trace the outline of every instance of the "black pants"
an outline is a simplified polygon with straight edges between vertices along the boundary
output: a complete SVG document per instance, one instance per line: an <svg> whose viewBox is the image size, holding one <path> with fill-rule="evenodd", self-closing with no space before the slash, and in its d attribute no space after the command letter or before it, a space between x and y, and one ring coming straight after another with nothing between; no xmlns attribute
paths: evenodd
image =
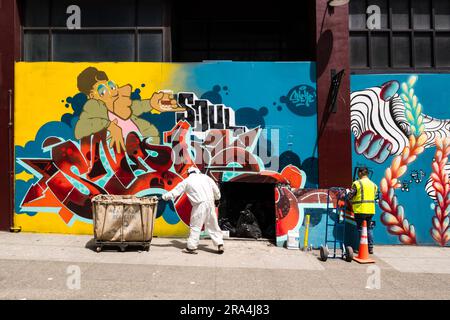
<svg viewBox="0 0 450 320"><path fill-rule="evenodd" d="M358 244L361 238L363 220L364 221L368 222L367 223L368 245L369 250L373 250L373 226L372 219L374 215L372 214L355 214L355 220L357 225L358 231Z"/></svg>

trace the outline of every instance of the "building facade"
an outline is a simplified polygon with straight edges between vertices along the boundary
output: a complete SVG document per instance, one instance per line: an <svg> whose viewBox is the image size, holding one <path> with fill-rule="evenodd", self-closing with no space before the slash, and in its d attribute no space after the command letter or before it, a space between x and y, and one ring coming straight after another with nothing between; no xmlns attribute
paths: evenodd
<svg viewBox="0 0 450 320"><path fill-rule="evenodd" d="M450 4L444 0L351 0L349 4L335 6L324 0L278 3L274 5L232 1L220 7L207 1L70 1L2 0L0 8L0 99L2 152L0 176L0 229L39 232L92 233L91 198L99 193L145 195L159 194L172 188L186 176L187 167L194 165L217 180L229 198L262 203L261 197L269 200L264 208L272 208L273 216L262 228L282 246L289 230L302 229L305 215L311 215L311 241L316 247L322 243L325 225L323 214L328 203L326 188L337 186L350 187L356 166L368 165L381 193L375 236L378 243L424 244L447 245L450 237L447 201L450 197L447 166L449 125L447 113L450 63ZM188 231L190 206L185 197L173 203L159 203L155 233L162 236L184 236ZM225 201L227 210L239 211L238 204ZM113 137L114 128L120 128L121 134ZM354 229L354 223L349 215L349 226ZM272 186L272 191L264 189L263 184Z"/></svg>

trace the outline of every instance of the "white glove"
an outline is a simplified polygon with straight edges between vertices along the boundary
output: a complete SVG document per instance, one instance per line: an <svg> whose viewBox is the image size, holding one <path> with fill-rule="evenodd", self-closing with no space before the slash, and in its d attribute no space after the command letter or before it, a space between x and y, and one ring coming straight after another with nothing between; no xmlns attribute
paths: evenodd
<svg viewBox="0 0 450 320"><path fill-rule="evenodd" d="M349 194L351 190L347 188L346 191L346 195L348 195Z"/></svg>
<svg viewBox="0 0 450 320"><path fill-rule="evenodd" d="M163 194L161 198L165 201L168 201L169 199L169 195L170 194L167 193Z"/></svg>

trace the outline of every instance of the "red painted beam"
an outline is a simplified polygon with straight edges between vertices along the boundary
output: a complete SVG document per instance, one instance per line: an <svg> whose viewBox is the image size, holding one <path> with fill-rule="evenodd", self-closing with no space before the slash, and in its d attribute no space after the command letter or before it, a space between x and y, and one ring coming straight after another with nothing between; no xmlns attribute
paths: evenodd
<svg viewBox="0 0 450 320"><path fill-rule="evenodd" d="M14 62L20 58L20 22L17 7L16 0L0 0L0 100L0 201L0 230L9 230L13 223L14 175L14 160L13 156L14 152L13 129L14 117L13 111L14 77Z"/></svg>
<svg viewBox="0 0 450 320"><path fill-rule="evenodd" d="M319 188L324 188L335 186L350 186L352 178L351 135L350 126L350 87L348 5L333 8L328 6L328 0L316 0L316 52L318 127ZM345 73L341 83L337 101L337 108L335 113L329 112L330 107L328 96L330 88L332 68L338 72L343 69Z"/></svg>

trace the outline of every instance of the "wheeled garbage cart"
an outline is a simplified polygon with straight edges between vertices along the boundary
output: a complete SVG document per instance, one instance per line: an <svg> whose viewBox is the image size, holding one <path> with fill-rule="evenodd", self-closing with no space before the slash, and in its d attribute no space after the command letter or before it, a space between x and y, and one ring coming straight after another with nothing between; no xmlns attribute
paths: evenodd
<svg viewBox="0 0 450 320"><path fill-rule="evenodd" d="M94 239L97 252L100 252L104 246L118 246L123 253L127 246L142 246L144 250L149 251L151 242L153 235L154 222L156 214L158 201L158 197L140 197L125 195L97 195L92 199L92 203L94 230Z"/></svg>

